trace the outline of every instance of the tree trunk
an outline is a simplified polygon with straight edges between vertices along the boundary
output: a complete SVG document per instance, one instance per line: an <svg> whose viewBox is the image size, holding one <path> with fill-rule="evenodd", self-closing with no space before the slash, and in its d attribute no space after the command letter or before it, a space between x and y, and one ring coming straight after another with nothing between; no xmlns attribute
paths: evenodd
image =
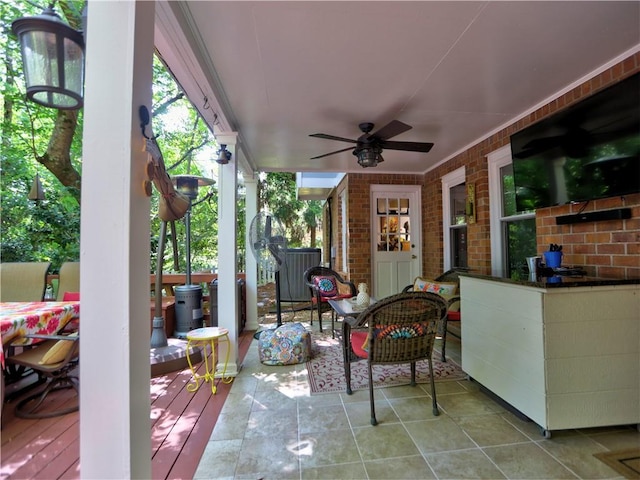
<svg viewBox="0 0 640 480"><path fill-rule="evenodd" d="M64 186L68 187L69 191L76 199L80 204L81 190L81 175L72 165L70 156L71 146L77 126L78 111L70 110L58 110L54 128L51 135L47 149L44 155L37 157L38 161L57 177Z"/></svg>

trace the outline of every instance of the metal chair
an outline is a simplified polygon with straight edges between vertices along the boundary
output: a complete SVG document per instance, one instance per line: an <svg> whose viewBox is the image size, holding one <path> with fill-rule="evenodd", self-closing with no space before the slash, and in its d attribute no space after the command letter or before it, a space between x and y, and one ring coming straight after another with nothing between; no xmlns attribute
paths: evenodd
<svg viewBox="0 0 640 480"><path fill-rule="evenodd" d="M79 337L75 335L41 335L31 334L24 337L40 339L43 341L17 355L13 355L6 358L6 363L31 369L38 374L39 379L46 382L43 389L22 399L16 404L15 413L17 417L30 419L47 418L70 413L79 409L78 396L78 378L72 374L79 362ZM53 391L68 388L76 389L76 399L70 406L67 402L60 407L52 410L40 409L48 395Z"/></svg>
<svg viewBox="0 0 640 480"><path fill-rule="evenodd" d="M57 301L64 301L65 295L67 294L66 298L71 299L69 295L74 293L79 294L80 288L80 262L64 262L61 266L59 273L59 280L57 292Z"/></svg>
<svg viewBox="0 0 640 480"><path fill-rule="evenodd" d="M350 298L357 295L357 290L355 284L346 280L339 274L330 268L318 266L308 268L304 273L304 278L305 284L309 287L311 300L311 308L310 321L312 326L314 308L318 311L319 331L322 332L322 314L329 310L334 317L335 313L329 304L327 300Z"/></svg>
<svg viewBox="0 0 640 480"><path fill-rule="evenodd" d="M45 293L47 272L50 266L50 262L2 262L0 265L0 282L2 286L0 290L0 302L31 302L42 301Z"/></svg>
<svg viewBox="0 0 640 480"><path fill-rule="evenodd" d="M411 385L415 387L416 362L420 360L428 360L429 371L433 373L432 354L438 327L447 315L447 303L441 296L428 292L406 292L387 297L370 306L356 318L346 316L343 322L343 336L342 340L347 394L351 395L351 362L366 359L368 364L369 388L372 426L378 425L375 413L372 367L377 364L394 364L411 363ZM433 416L439 415L433 375L430 376Z"/></svg>

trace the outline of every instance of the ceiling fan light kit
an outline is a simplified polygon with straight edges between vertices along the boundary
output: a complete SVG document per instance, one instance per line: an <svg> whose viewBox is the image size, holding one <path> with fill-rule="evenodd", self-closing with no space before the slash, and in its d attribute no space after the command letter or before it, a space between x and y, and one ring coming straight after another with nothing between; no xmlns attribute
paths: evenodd
<svg viewBox="0 0 640 480"><path fill-rule="evenodd" d="M409 130L413 127L397 120L393 120L383 127L374 133L369 133L374 129L374 124L369 122L360 123L359 127L363 134L356 140L321 133L311 134L312 137L357 144L351 153L358 158L358 164L364 168L374 167L384 160L381 154L383 149L419 152L425 153L430 151L434 143L387 141L391 138ZM312 159L317 159L349 150L353 147L349 147L311 158Z"/></svg>
<svg viewBox="0 0 640 480"><path fill-rule="evenodd" d="M353 151L353 155L357 156L358 160L358 164L364 168L371 167L376 167L379 163L385 161L381 155L382 149L378 147L374 147L372 148L366 148L359 150L357 149Z"/></svg>

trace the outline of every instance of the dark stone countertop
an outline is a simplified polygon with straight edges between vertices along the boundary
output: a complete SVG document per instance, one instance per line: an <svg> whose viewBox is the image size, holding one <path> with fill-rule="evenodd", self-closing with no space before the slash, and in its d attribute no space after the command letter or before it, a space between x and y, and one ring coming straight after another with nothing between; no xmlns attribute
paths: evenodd
<svg viewBox="0 0 640 480"><path fill-rule="evenodd" d="M555 275L551 276L540 276L533 280L527 278L523 279L516 279L476 274L470 272L466 272L459 275L514 285L519 285L538 288L560 288L581 287L604 286L629 285L636 285L640 284L640 278L632 279L620 279L583 276Z"/></svg>

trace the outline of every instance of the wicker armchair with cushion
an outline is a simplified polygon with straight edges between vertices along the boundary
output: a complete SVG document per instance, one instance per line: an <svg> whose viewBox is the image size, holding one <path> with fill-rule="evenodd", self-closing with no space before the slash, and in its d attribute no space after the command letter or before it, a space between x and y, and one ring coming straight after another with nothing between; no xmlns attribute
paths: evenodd
<svg viewBox="0 0 640 480"><path fill-rule="evenodd" d="M443 322L447 312L447 303L441 296L428 292L406 292L387 297L370 306L355 318L346 316L343 322L343 336L342 340L347 394L352 394L351 383L351 363L365 358L368 364L369 387L371 414L371 424L376 425L372 371L373 364L396 364L411 363L411 385L415 387L416 361L427 360L430 372L433 372L432 353L438 327ZM439 415L433 375L430 376L433 416Z"/></svg>
<svg viewBox="0 0 640 480"><path fill-rule="evenodd" d="M439 329L438 335L442 338L441 360L446 363L446 344L447 334L451 334L460 340L461 320L459 286L459 277L460 273L470 272L468 268L457 267L447 271L432 280L417 277L413 284L407 285L402 292L415 291L427 291L439 294L444 297L448 305L448 314Z"/></svg>
<svg viewBox="0 0 640 480"><path fill-rule="evenodd" d="M313 325L313 315L314 309L318 311L319 325L319 331L322 332L322 314L327 311L330 311L332 315L332 324L335 317L335 313L328 302L331 299L341 299L350 298L357 295L357 289L353 283L342 278L340 274L329 268L319 266L315 266L306 270L304 274L304 279L305 283L309 288L311 299L311 308L310 321Z"/></svg>

